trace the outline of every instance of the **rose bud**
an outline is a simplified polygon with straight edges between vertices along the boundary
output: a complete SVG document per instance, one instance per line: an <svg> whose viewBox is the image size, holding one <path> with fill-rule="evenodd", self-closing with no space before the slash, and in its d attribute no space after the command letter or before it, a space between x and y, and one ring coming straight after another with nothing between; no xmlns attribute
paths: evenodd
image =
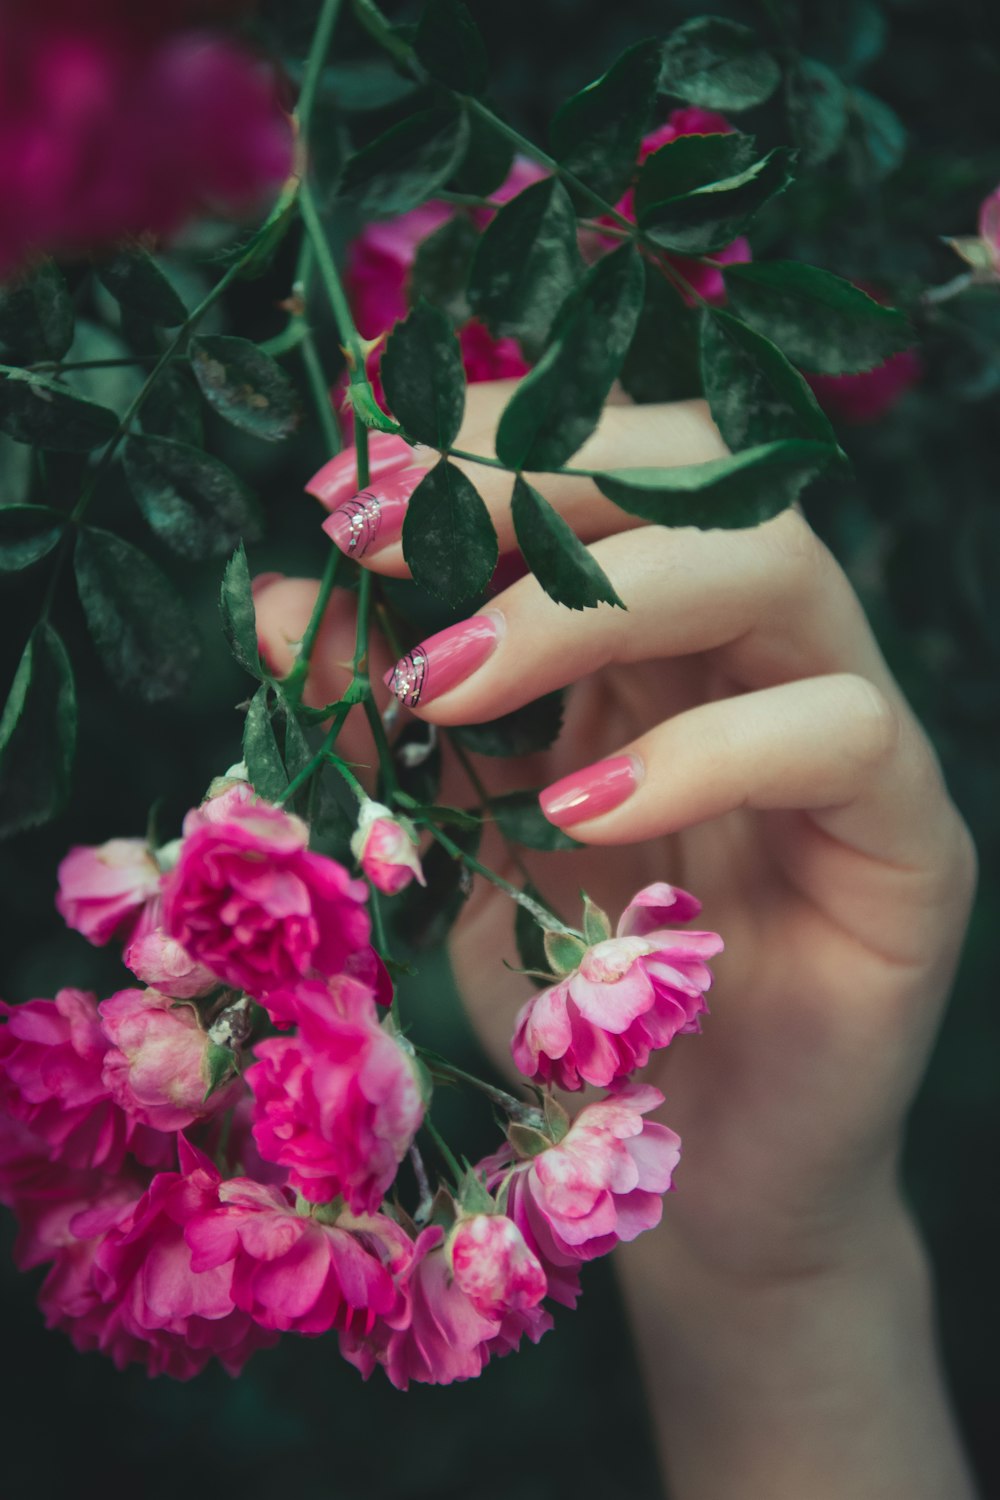
<svg viewBox="0 0 1000 1500"><path fill-rule="evenodd" d="M422 886L426 884L418 854L416 838L404 823L394 817L389 808L372 800L367 800L360 810L357 828L351 840L351 850L365 874L376 888L388 895L395 895L407 886L415 877Z"/></svg>

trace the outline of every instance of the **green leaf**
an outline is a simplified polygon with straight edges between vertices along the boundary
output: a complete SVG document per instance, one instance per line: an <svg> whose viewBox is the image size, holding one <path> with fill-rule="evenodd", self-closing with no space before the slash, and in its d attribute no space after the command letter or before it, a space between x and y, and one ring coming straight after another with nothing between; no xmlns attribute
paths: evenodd
<svg viewBox="0 0 1000 1500"><path fill-rule="evenodd" d="M302 413L295 386L277 362L248 340L223 334L192 339L190 347L192 370L206 400L230 424L265 441L278 442L290 436L300 422Z"/></svg>
<svg viewBox="0 0 1000 1500"><path fill-rule="evenodd" d="M129 363L133 356L132 348L121 335L104 325L80 317L76 324L74 340L66 358L70 363L103 360L121 360L126 362L116 366L73 369L66 369L60 377L60 383L71 395L109 409L120 420L142 386L148 371L135 363Z"/></svg>
<svg viewBox="0 0 1000 1500"><path fill-rule="evenodd" d="M636 402L669 402L702 396L699 356L698 318L694 309L686 305L658 267L647 261L644 265L645 287L642 310L634 336L620 374L620 382L627 393Z"/></svg>
<svg viewBox="0 0 1000 1500"><path fill-rule="evenodd" d="M499 544L489 511L474 485L461 470L444 458L422 479L409 500L402 536L404 555L416 583L454 607L484 592L497 564Z"/></svg>
<svg viewBox="0 0 1000 1500"><path fill-rule="evenodd" d="M434 804L440 790L442 769L442 756L438 729L435 725L413 718L395 738L392 744L392 756L401 790L421 804Z"/></svg>
<svg viewBox="0 0 1000 1500"><path fill-rule="evenodd" d="M634 245L626 245L599 260L558 311L548 349L533 370L521 382L502 413L496 435L496 453L503 463L511 469L545 470L558 468L582 445L597 425L606 397L624 361L638 321L644 290L642 262Z"/></svg>
<svg viewBox="0 0 1000 1500"><path fill-rule="evenodd" d="M615 202L627 187L632 176L642 137L650 122L660 68L662 43L655 39L645 39L628 48L604 75L563 103L554 118L550 130L551 153L568 170L574 173L603 198Z"/></svg>
<svg viewBox="0 0 1000 1500"><path fill-rule="evenodd" d="M72 669L63 643L51 625L44 621L35 628L23 653L0 720L0 838L51 820L60 812L68 799L76 739L77 712Z"/></svg>
<svg viewBox="0 0 1000 1500"><path fill-rule="evenodd" d="M66 522L64 513L44 506L14 504L0 507L0 572L18 572L50 553L59 540Z"/></svg>
<svg viewBox="0 0 1000 1500"><path fill-rule="evenodd" d="M131 437L124 446L124 466L131 492L150 527L173 550L183 557L198 559L227 555L241 539L256 540L262 531L261 513L253 495L229 468L219 460L200 449L172 439L146 435Z"/></svg>
<svg viewBox="0 0 1000 1500"><path fill-rule="evenodd" d="M833 156L843 141L848 121L846 90L842 82L830 68L814 59L804 58L793 64L786 75L785 88L786 105L793 136L804 167L815 167L821 165Z"/></svg>
<svg viewBox="0 0 1000 1500"><path fill-rule="evenodd" d="M245 720L243 738L243 758L246 764L250 781L258 795L270 801L277 801L287 789L289 783L272 723L269 705L269 688L263 684L252 699Z"/></svg>
<svg viewBox="0 0 1000 1500"><path fill-rule="evenodd" d="M769 98L780 82L781 70L775 58L761 46L754 32L747 26L720 17L704 16L690 20L674 31L664 44L660 89L705 109L738 111L759 105Z"/></svg>
<svg viewBox="0 0 1000 1500"><path fill-rule="evenodd" d="M421 859L426 884L423 888L414 881L393 904L392 917L394 934L412 949L425 950L442 944L472 890L472 880L465 866L435 841ZM480 841L481 826L468 829L456 828L449 837L468 854L476 855Z"/></svg>
<svg viewBox="0 0 1000 1500"><path fill-rule="evenodd" d="M223 630L231 651L238 663L254 677L260 677L260 665L256 620L251 581L244 545L241 541L225 569L221 587L220 602Z"/></svg>
<svg viewBox="0 0 1000 1500"><path fill-rule="evenodd" d="M149 254L138 245L120 252L96 268L97 275L104 286L121 305L146 317L154 323L164 327L176 327L187 319L187 309L171 282Z"/></svg>
<svg viewBox="0 0 1000 1500"><path fill-rule="evenodd" d="M141 412L141 427L146 434L170 438L203 448L204 438L203 405L198 388L189 369L175 363L162 371L145 400Z"/></svg>
<svg viewBox="0 0 1000 1500"><path fill-rule="evenodd" d="M71 394L66 387L46 378L20 370L0 366L0 430L19 441L53 451L86 452L107 442L117 430L118 420L113 411Z"/></svg>
<svg viewBox="0 0 1000 1500"><path fill-rule="evenodd" d="M202 1102L207 1102L216 1091L234 1077L237 1070L235 1054L231 1048L210 1040L205 1050L205 1060L204 1065L207 1084Z"/></svg>
<svg viewBox="0 0 1000 1500"><path fill-rule="evenodd" d="M753 526L771 518L794 503L804 486L825 468L837 453L826 444L801 440L788 440L767 444L703 464L659 469L624 469L595 476L600 491L631 514L659 525L733 529Z"/></svg>
<svg viewBox="0 0 1000 1500"><path fill-rule="evenodd" d="M527 187L502 208L479 239L468 281L468 301L496 337L512 337L542 343L548 337L554 314L579 279L581 271L576 216L568 194L556 177L549 177Z"/></svg>
<svg viewBox="0 0 1000 1500"><path fill-rule="evenodd" d="M482 755L502 758L534 754L549 748L557 739L562 727L564 708L564 692L557 690L496 719L478 724L452 727L448 732L463 748Z"/></svg>
<svg viewBox="0 0 1000 1500"><path fill-rule="evenodd" d="M518 903L515 912L515 939L520 960L526 970L537 971L529 976L535 988L544 988L551 982L547 979L539 978L538 974L547 971L549 966L544 944L545 931L535 919L527 908ZM523 893L537 902L544 900L539 890L530 882L523 887Z"/></svg>
<svg viewBox="0 0 1000 1500"><path fill-rule="evenodd" d="M847 162L849 174L854 182L862 186L880 182L900 166L906 154L908 138L905 126L888 104L863 89L855 87L847 95L848 122L847 141L848 151Z"/></svg>
<svg viewBox="0 0 1000 1500"><path fill-rule="evenodd" d="M706 309L702 316L701 353L704 388L713 417L726 443L734 452L788 438L806 438L836 446L836 435L806 381L774 344L722 309Z"/></svg>
<svg viewBox="0 0 1000 1500"><path fill-rule="evenodd" d="M914 336L906 317L898 310L881 305L859 288L829 272L791 260L727 266L724 273L730 305L735 313L781 349L788 359L805 370L825 374L851 373L869 369L914 343Z"/></svg>
<svg viewBox="0 0 1000 1500"><path fill-rule="evenodd" d="M579 939L569 934L546 931L544 938L544 947L549 966L558 974L563 975L571 973L577 968L586 951L586 945Z"/></svg>
<svg viewBox="0 0 1000 1500"><path fill-rule="evenodd" d="M0 434L0 495L3 505L27 503L32 491L34 467L32 449Z"/></svg>
<svg viewBox="0 0 1000 1500"><path fill-rule="evenodd" d="M460 347L448 317L443 311L422 298L403 321L396 324L388 340L380 365L380 374L391 411L400 423L411 442L423 443L440 450L448 449L459 432L465 407L465 375Z"/></svg>
<svg viewBox="0 0 1000 1500"><path fill-rule="evenodd" d="M523 790L502 795L491 800L490 808L502 832L506 837L531 849L543 851L569 850L582 847L579 843L557 828L546 819L539 806L537 790Z"/></svg>
<svg viewBox="0 0 1000 1500"><path fill-rule="evenodd" d="M154 703L181 695L188 688L200 653L199 642L190 617L190 609L158 567L137 548L109 532L85 527L78 535L75 551L75 570L80 599L91 635L110 677L121 689L135 693L143 702Z"/></svg>
<svg viewBox="0 0 1000 1500"><path fill-rule="evenodd" d="M604 910L600 907L584 892L584 903L583 932L588 945L594 945L600 942L608 940L612 935L612 928L610 920Z"/></svg>
<svg viewBox="0 0 1000 1500"><path fill-rule="evenodd" d="M573 609L591 608L603 603L625 608L611 583L589 550L580 540L566 521L539 492L518 475L515 482L512 500L512 517L518 544L527 565L545 591L555 602Z"/></svg>
<svg viewBox="0 0 1000 1500"><path fill-rule="evenodd" d="M757 158L756 138L740 132L732 131L680 136L651 153L639 170L635 191L635 211L640 224L654 206L670 199L683 196L699 189L727 182L753 166Z"/></svg>
<svg viewBox="0 0 1000 1500"><path fill-rule="evenodd" d="M476 112L464 105L463 110L466 121L466 143L460 160L446 184L450 191L488 197L505 181L511 169L515 154L513 144L495 129Z"/></svg>
<svg viewBox="0 0 1000 1500"><path fill-rule="evenodd" d="M14 362L32 363L45 360L59 360L66 354L73 340L74 318L73 304L62 272L53 261L45 259L29 274L6 286L0 286L0 347L5 357Z"/></svg>
<svg viewBox="0 0 1000 1500"><path fill-rule="evenodd" d="M671 251L689 255L705 254L722 248L743 233L768 201L785 190L793 180L794 153L780 146L746 169L727 179L648 206L640 219L641 226L656 243ZM662 150L671 150L675 142Z"/></svg>
<svg viewBox="0 0 1000 1500"><path fill-rule="evenodd" d="M482 94L487 85L489 69L486 48L480 32L467 7L459 0L428 0L416 29L414 47L417 55L432 78L461 94Z"/></svg>
<svg viewBox="0 0 1000 1500"><path fill-rule="evenodd" d="M409 116L383 133L349 159L344 168L338 187L338 197L349 201L361 219L391 217L407 212L422 203L447 181L460 162L466 148L468 128L465 115L457 110L440 108L422 111Z"/></svg>
<svg viewBox="0 0 1000 1500"><path fill-rule="evenodd" d="M472 222L462 214L457 214L419 243L408 280L408 300L413 306L422 298L445 314L454 327L458 327L467 321L472 313L466 289L470 268L480 237Z"/></svg>
<svg viewBox="0 0 1000 1500"><path fill-rule="evenodd" d="M364 58L358 57L331 64L323 70L321 87L325 95L329 96L339 110L349 113L364 113L385 108L398 103L416 92L419 86L415 79L402 76L386 56Z"/></svg>

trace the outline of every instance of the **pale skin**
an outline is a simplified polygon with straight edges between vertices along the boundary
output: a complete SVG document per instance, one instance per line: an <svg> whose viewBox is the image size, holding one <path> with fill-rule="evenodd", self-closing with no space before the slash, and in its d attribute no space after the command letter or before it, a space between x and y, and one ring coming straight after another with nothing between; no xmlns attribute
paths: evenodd
<svg viewBox="0 0 1000 1500"><path fill-rule="evenodd" d="M896 1182L901 1129L946 1004L975 884L972 841L945 788L932 748L889 673L846 576L796 511L746 532L671 530L639 524L601 496L588 479L534 480L591 548L628 608L569 612L526 577L489 602L505 621L498 649L466 681L417 711L438 726L489 720L560 686L572 686L565 729L552 750L519 762L475 761L489 792L539 786L623 751L637 756L644 772L637 790L619 808L569 828L587 849L526 859L544 898L576 926L581 886L616 919L634 891L657 879L683 886L703 901L701 924L726 938L704 1031L655 1056L645 1076L667 1096L660 1117L681 1134L685 1153L660 1226L617 1253L670 1494L676 1500L961 1500L974 1496L937 1365L927 1258ZM529 991L501 960L515 961L511 899L480 880L451 941L456 978L484 1043L507 1069L513 1017ZM612 403L573 465L590 468L695 463L725 451L703 404L636 407ZM315 598L315 582L285 579L260 594L257 621L276 666L287 669ZM319 639L308 696L326 703L344 689L354 634L346 599L337 596ZM472 386L459 448L491 455L493 430L512 383ZM509 474L466 465L492 510L504 552L513 548ZM500 837L486 838L481 857L501 874L520 880ZM399 546L364 557L374 573L406 576ZM372 756L353 714L341 744L359 761ZM471 800L468 781L452 761L442 800ZM373 680L392 663L386 646L374 643Z"/></svg>

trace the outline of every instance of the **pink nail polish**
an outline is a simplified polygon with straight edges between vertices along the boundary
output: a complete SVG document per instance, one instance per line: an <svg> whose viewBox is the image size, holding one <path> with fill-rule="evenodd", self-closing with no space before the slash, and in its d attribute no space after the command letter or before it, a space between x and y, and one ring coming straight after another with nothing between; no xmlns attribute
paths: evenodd
<svg viewBox="0 0 1000 1500"><path fill-rule="evenodd" d="M398 540L401 534L409 498L427 472L424 468L408 468L376 479L364 490L339 504L321 527L345 555L359 558L370 552L374 552Z"/></svg>
<svg viewBox="0 0 1000 1500"><path fill-rule="evenodd" d="M383 680L392 692L406 706L412 708L426 703L443 694L469 677L490 655L498 642L502 627L502 617L494 610L449 627L431 637L400 659Z"/></svg>
<svg viewBox="0 0 1000 1500"><path fill-rule="evenodd" d="M357 493L356 449L352 446L343 450L320 469L306 484L305 489L331 511ZM401 438L394 434L376 432L369 435L369 480L379 479L411 465L415 457L415 450Z"/></svg>
<svg viewBox="0 0 1000 1500"><path fill-rule="evenodd" d="M616 808L634 792L642 775L641 762L629 754L609 758L563 778L544 790L539 797L540 806L546 818L561 829L595 818Z"/></svg>

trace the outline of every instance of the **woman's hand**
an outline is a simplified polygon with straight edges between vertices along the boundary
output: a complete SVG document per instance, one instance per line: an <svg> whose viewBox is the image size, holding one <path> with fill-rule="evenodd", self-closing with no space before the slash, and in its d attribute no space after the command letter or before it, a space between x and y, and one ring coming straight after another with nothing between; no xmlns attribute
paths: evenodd
<svg viewBox="0 0 1000 1500"><path fill-rule="evenodd" d="M724 1307L729 1322L761 1292L908 1256L908 1228L893 1185L901 1128L939 1020L965 927L974 881L972 842L944 788L933 751L888 671L846 576L796 511L746 532L672 530L635 523L583 479L538 477L538 486L587 542L628 609L567 610L526 576L491 600L468 676L435 676L433 651L417 715L441 726L490 720L559 687L572 686L564 730L552 750L524 761L475 763L490 793L561 782L542 804L586 849L526 859L542 897L575 924L581 886L615 918L636 889L656 879L682 885L703 901L702 924L726 939L704 1033L656 1054L646 1076L667 1095L663 1115L684 1141L684 1160L660 1229L627 1248L626 1281L646 1345L655 1408L674 1402L679 1388L659 1339L693 1350ZM453 934L452 956L459 985L484 1040L508 1066L513 1017L529 991L500 961L513 959L513 905L503 893L481 882ZM693 463L720 455L721 442L700 402L668 407L611 406L575 464L589 468ZM308 617L316 586L288 580L264 590L257 603L261 630L279 667ZM667 1430L682 1496L785 1496L755 1478L753 1444L734 1436L744 1488L722 1468L704 1489L684 1458L684 1439ZM459 447L486 455L510 385L472 387ZM313 701L336 697L349 651L349 622L331 618L314 665ZM494 515L503 551L513 549L508 475L468 466ZM364 555L363 566L395 577L406 573L398 544ZM816 1485L799 1495L897 1495L897 1489ZM469 799L461 768L451 760L444 799ZM517 880L499 837L481 857ZM804 1385L820 1374L794 1350ZM720 1337L717 1359L722 1367L736 1354ZM699 1431L697 1400L686 1426Z"/></svg>

